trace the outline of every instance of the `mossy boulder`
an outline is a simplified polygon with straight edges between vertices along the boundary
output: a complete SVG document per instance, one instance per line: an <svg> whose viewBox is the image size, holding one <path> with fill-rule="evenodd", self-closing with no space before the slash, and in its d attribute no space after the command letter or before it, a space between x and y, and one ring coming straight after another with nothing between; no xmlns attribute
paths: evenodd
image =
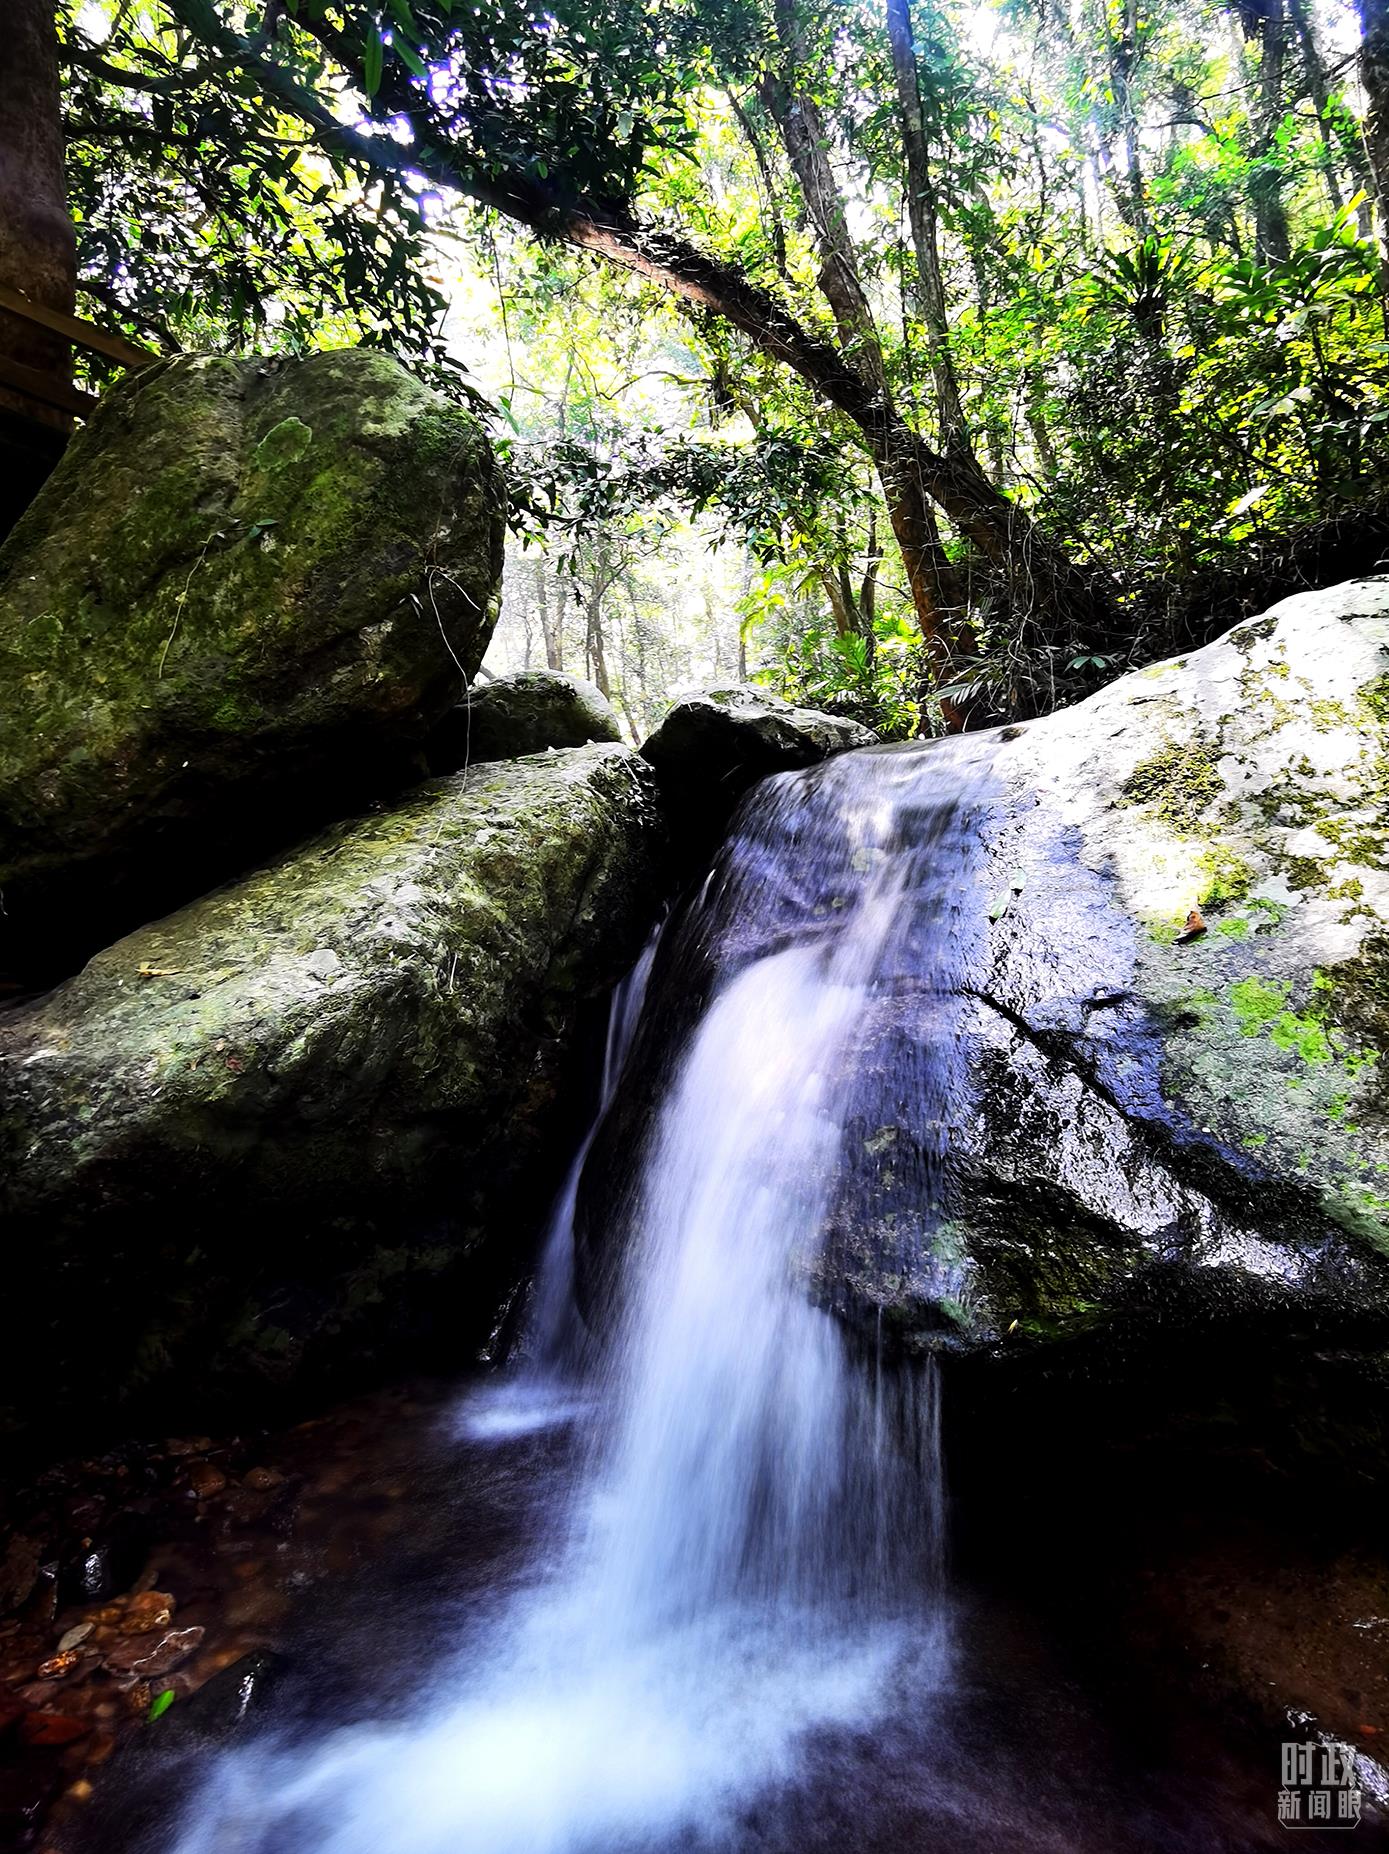
<svg viewBox="0 0 1389 1854"><path fill-rule="evenodd" d="M287 359L178 358L129 378L109 392L0 551L0 880L9 963L52 962L56 941L89 952L105 934L186 897L358 800L403 766L476 669L492 630L501 563L504 492L485 434L473 415L440 399L386 356L358 350Z"/></svg>
<svg viewBox="0 0 1389 1854"><path fill-rule="evenodd" d="M474 685L464 700L451 709L428 740L426 752L431 771L445 774L468 764L518 757L550 749L563 749L601 741L619 742L621 735L617 714L598 688L584 679L547 669L519 672Z"/></svg>
<svg viewBox="0 0 1389 1854"><path fill-rule="evenodd" d="M677 908L652 970L651 1004L579 1196L581 1287L597 1310L627 1227L623 1180L651 1135L652 1104L713 995L752 962L812 946L823 971L845 947L845 978L865 977L866 943L846 943L866 918L882 933L840 1066L827 1081L843 1131L806 1289L876 1348L931 1349L1027 1394L1076 1370L1106 1384L1143 1382L1178 1410L1173 1360L1199 1345L1220 1382L1286 1413L1333 1352L1346 1361L1337 1433L1389 1435L1389 1093L1389 578L1296 597L1188 658L1129 675L1076 707L1021 728L849 754L755 793L735 818L711 876ZM1311 1399L1300 1436L1316 1432Z"/></svg>
<svg viewBox="0 0 1389 1854"><path fill-rule="evenodd" d="M1319 1344L1389 1342L1389 648L1389 578L1296 596L1189 657L1130 674L1076 707L986 741L920 748L948 792L965 757L986 755L963 903L949 1007L950 1034L966 1054L969 1081L929 1211L911 1183L927 1174L937 1132L894 1110L891 1078L916 1056L926 1002L912 991L876 1003L861 1142L848 1156L831 1295L930 1344L1009 1349L1121 1333L1136 1357L1140 1335L1229 1321L1242 1330L1315 1332Z"/></svg>
<svg viewBox="0 0 1389 1854"><path fill-rule="evenodd" d="M705 848L716 839L742 795L760 780L775 773L809 768L838 752L875 743L872 731L851 720L798 706L755 686L736 685L696 692L676 702L640 750L655 771L677 835Z"/></svg>
<svg viewBox="0 0 1389 1854"><path fill-rule="evenodd" d="M625 747L604 744L489 766L426 784L379 814L328 830L303 848L113 945L49 995L0 1019L0 1210L7 1231L8 1322L0 1381L0 1424L69 1412L98 1386L111 1399L178 1377L190 1398L288 1380L299 1384L403 1350L418 1365L431 1342L456 1365L516 1273L566 1147L553 1115L576 1064L583 1012L631 963L656 905L664 836L649 769Z"/></svg>

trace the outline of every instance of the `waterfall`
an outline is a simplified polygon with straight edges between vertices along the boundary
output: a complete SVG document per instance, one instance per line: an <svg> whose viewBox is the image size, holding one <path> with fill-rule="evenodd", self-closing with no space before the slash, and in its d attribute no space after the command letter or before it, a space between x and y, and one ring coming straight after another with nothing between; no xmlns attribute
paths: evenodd
<svg viewBox="0 0 1389 1854"><path fill-rule="evenodd" d="M582 1168L595 1139L630 1138L628 1186L605 1211L616 1256L612 1302L590 1347L578 1405L556 1392L552 1415L583 1413L579 1466L557 1494L553 1551L430 1687L415 1715L290 1745L269 1739L225 1758L179 1837L184 1854L585 1854L736 1846L740 1812L793 1778L819 1733L873 1722L908 1682L918 1693L939 1676L947 1652L941 1619L942 1491L937 1383L930 1360L883 1357L863 1319L848 1317L828 1256L857 1151L891 1113L921 1132L915 1221L894 1215L882 1264L907 1280L939 1266L929 1252L951 1122L967 1096L946 985L984 906L970 891L974 810L986 766L963 750L867 750L765 785L748 800L702 893L675 915L614 1013L603 1114L561 1196L534 1309L524 1404L546 1385L574 1391L573 1249ZM494 1397L462 1430L474 1440L509 1433Z"/></svg>

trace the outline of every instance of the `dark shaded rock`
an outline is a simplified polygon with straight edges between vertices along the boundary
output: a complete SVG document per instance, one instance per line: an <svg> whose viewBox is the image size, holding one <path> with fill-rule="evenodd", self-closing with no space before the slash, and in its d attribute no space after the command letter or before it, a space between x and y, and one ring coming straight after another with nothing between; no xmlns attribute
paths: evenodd
<svg viewBox="0 0 1389 1854"><path fill-rule="evenodd" d="M206 1461L193 1461L188 1470L188 1483L191 1494L198 1500L210 1498L223 1491L228 1483L224 1472L213 1463Z"/></svg>
<svg viewBox="0 0 1389 1854"><path fill-rule="evenodd" d="M431 772L445 775L470 764L520 757L550 749L564 749L599 742L618 742L622 736L615 711L593 683L559 672L537 670L521 672L474 685L464 700L451 709L427 741L426 754Z"/></svg>
<svg viewBox="0 0 1389 1854"><path fill-rule="evenodd" d="M329 832L287 857L112 946L56 991L0 1021L0 1199L10 1239L12 1305L27 1309L4 1347L0 1403L11 1426L32 1420L34 1375L41 1371L49 1422L99 1390L108 1411L116 1395L181 1374L189 1393L279 1388L334 1369L366 1371L435 1335L455 1365L470 1332L491 1314L489 1266L517 1267L564 1155L550 1130L584 1001L597 999L634 957L658 900L665 840L649 769L625 748L606 744L493 765L422 787L392 809ZM485 1235L496 1240L496 1263L478 1259Z"/></svg>
<svg viewBox="0 0 1389 1854"><path fill-rule="evenodd" d="M738 685L695 693L677 702L640 749L656 773L677 840L690 839L694 848L707 851L723 829L742 795L758 781L775 773L803 769L847 749L874 744L874 735L858 723L794 705L760 688Z"/></svg>
<svg viewBox="0 0 1389 1854"><path fill-rule="evenodd" d="M222 1744L265 1708L286 1671L285 1657L269 1650L249 1653L214 1675L186 1699L179 1700L156 1723L157 1748L174 1745L181 1748L185 1743Z"/></svg>
<svg viewBox="0 0 1389 1854"><path fill-rule="evenodd" d="M340 813L406 761L479 663L492 626L501 562L503 491L485 434L472 415L447 404L382 354L351 350L295 360L177 359L113 387L0 551L0 963L51 975L71 955L229 875L309 822Z"/></svg>

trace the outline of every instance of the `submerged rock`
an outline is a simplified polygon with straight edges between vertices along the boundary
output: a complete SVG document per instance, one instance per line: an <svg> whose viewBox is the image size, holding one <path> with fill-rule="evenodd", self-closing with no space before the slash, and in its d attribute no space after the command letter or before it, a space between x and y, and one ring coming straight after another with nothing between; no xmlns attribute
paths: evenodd
<svg viewBox="0 0 1389 1854"><path fill-rule="evenodd" d="M490 447L476 418L437 397L386 356L358 349L287 360L181 357L113 387L0 552L0 961L53 974L70 947L86 953L115 930L184 899L289 839L297 827L340 813L418 745L478 665L492 628L501 563L504 496Z"/></svg>
<svg viewBox="0 0 1389 1854"><path fill-rule="evenodd" d="M0 1203L9 1236L8 1293L25 1315L7 1335L0 1398L6 1422L19 1424L41 1379L47 1419L98 1391L102 1398L179 1373L205 1396L226 1384L343 1368L428 1332L448 1334L452 1362L490 1311L489 1272L511 1267L564 1157L549 1111L573 1061L577 1016L632 960L655 907L663 838L650 770L625 747L601 745L495 765L424 785L389 810L323 834L303 848L115 944L48 996L0 1019ZM487 1234L497 1249L474 1257Z"/></svg>
<svg viewBox="0 0 1389 1854"><path fill-rule="evenodd" d="M430 737L425 749L431 772L449 773L469 764L519 757L552 748L563 749L601 741L618 742L621 737L618 719L610 703L593 683L559 672L537 670L520 672L475 685L462 702L452 708Z"/></svg>
<svg viewBox="0 0 1389 1854"><path fill-rule="evenodd" d="M708 846L727 822L739 798L758 781L776 772L804 769L846 749L874 744L872 732L854 721L794 705L761 688L737 685L727 688L697 692L677 702L640 749L643 756L654 768L677 835L691 832L701 846Z"/></svg>

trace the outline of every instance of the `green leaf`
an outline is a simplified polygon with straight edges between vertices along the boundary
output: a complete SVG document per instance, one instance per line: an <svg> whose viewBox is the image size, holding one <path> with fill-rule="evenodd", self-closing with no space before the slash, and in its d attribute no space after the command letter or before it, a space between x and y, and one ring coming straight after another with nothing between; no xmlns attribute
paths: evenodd
<svg viewBox="0 0 1389 1854"><path fill-rule="evenodd" d="M147 1717L151 1723L164 1715L174 1703L176 1696L175 1692L171 1687L163 1691L153 1698L149 1707Z"/></svg>
<svg viewBox="0 0 1389 1854"><path fill-rule="evenodd" d="M367 32L363 48L363 73L365 90L369 97L375 96L380 86L383 64L383 48L379 28L374 27Z"/></svg>
<svg viewBox="0 0 1389 1854"><path fill-rule="evenodd" d="M426 68L417 51L401 36L396 36L393 42L393 48L402 61L417 77L424 79L427 75Z"/></svg>

